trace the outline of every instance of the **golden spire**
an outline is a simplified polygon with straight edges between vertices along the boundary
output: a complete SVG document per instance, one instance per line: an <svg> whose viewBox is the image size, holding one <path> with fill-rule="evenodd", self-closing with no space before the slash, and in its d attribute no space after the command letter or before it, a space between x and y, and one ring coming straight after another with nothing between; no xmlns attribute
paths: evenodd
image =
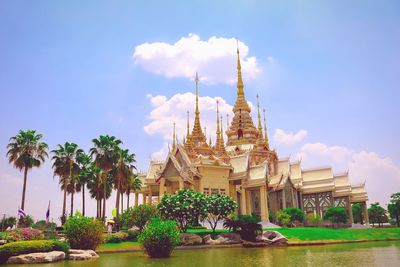
<svg viewBox="0 0 400 267"><path fill-rule="evenodd" d="M221 139L224 144L224 136L223 127L222 120L223 122L222 116L221 114L220 118L221 132Z"/></svg>
<svg viewBox="0 0 400 267"><path fill-rule="evenodd" d="M259 139L262 139L263 138L262 127L261 120L260 111L259 100L259 96L257 93L257 101L258 117L258 127L259 135Z"/></svg>
<svg viewBox="0 0 400 267"><path fill-rule="evenodd" d="M176 131L175 126L176 124L174 120L173 127L173 140L172 149L173 151L176 147Z"/></svg>
<svg viewBox="0 0 400 267"><path fill-rule="evenodd" d="M263 109L264 117L264 128L265 142L268 149L269 149L269 142L267 133L266 122L266 114L265 109Z"/></svg>
<svg viewBox="0 0 400 267"><path fill-rule="evenodd" d="M195 115L198 120L200 118L198 118L199 116L199 112L200 114L198 104L198 81L199 83L198 73L196 72L195 80L196 84L196 102Z"/></svg>
<svg viewBox="0 0 400 267"><path fill-rule="evenodd" d="M188 138L190 134L190 130L188 129L190 129L189 118L189 111L187 111L187 129L186 138Z"/></svg>
<svg viewBox="0 0 400 267"><path fill-rule="evenodd" d="M238 39L237 41L237 73L238 77L237 84L237 96L244 96L244 87L242 77L241 68L240 57L239 48Z"/></svg>
<svg viewBox="0 0 400 267"><path fill-rule="evenodd" d="M220 130L219 114L219 102L218 100L216 101L217 107L217 128L216 132L217 136L217 139L220 138L221 131Z"/></svg>
<svg viewBox="0 0 400 267"><path fill-rule="evenodd" d="M212 147L212 143L211 134L209 137L209 146Z"/></svg>
<svg viewBox="0 0 400 267"><path fill-rule="evenodd" d="M207 134L206 130L207 130L206 126L204 126L204 133L205 137Z"/></svg>
<svg viewBox="0 0 400 267"><path fill-rule="evenodd" d="M197 147L205 143L207 147L207 140L206 136L203 132L201 127L200 118L199 106L198 101L199 103L198 84L199 80L197 72L196 73L196 78L195 76L196 86L196 99L195 114L195 118L193 127L192 132L190 136L192 145L196 146Z"/></svg>

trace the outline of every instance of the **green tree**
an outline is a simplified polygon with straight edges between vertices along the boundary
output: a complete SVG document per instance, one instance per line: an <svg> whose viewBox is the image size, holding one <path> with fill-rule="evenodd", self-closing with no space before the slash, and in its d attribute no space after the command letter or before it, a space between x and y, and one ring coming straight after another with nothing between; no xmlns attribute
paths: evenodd
<svg viewBox="0 0 400 267"><path fill-rule="evenodd" d="M28 171L34 167L39 167L45 160L48 156L47 152L48 148L48 144L41 142L42 134L37 134L35 130L28 130L26 131L20 130L18 135L11 137L7 146L8 150L6 154L10 163L14 165L14 167L21 171L23 170L24 172L23 189L22 193L21 208L23 211L25 208L25 197L26 193L27 177Z"/></svg>
<svg viewBox="0 0 400 267"><path fill-rule="evenodd" d="M363 208L361 204L362 203L356 203L352 205L352 207L353 219L354 223L358 223L363 224Z"/></svg>
<svg viewBox="0 0 400 267"><path fill-rule="evenodd" d="M390 203L388 206L388 210L391 218L395 220L398 228L399 226L400 228L400 192L398 192L391 195Z"/></svg>
<svg viewBox="0 0 400 267"><path fill-rule="evenodd" d="M94 161L97 167L99 167L102 171L102 175L101 175L103 187L103 196L107 196L107 186L108 182L107 181L109 177L110 172L114 169L115 165L116 157L116 151L118 147L122 144L122 141L118 139L114 136L105 135L101 135L96 139L92 139L93 146L90 150L90 156L94 157ZM102 218L105 220L106 204L106 198L103 198Z"/></svg>
<svg viewBox="0 0 400 267"><path fill-rule="evenodd" d="M96 214L96 218L101 218L102 216L102 201L103 199L107 199L111 196L112 188L112 179L105 179L107 180L102 179L103 175L102 170L98 167L95 165L90 165L88 169L88 176L87 187L89 191L91 198L96 199L97 204L96 209L97 213ZM106 193L104 196L104 189L103 182L105 182L106 189Z"/></svg>
<svg viewBox="0 0 400 267"><path fill-rule="evenodd" d="M58 149L51 151L55 155L52 157L53 163L53 168L54 176L59 176L61 188L64 192L63 203L63 207L61 219L62 223L64 223L66 218L66 200L67 192L71 194L71 208L70 215L73 216L73 206L75 189L77 176L79 175L79 167L77 163L77 158L80 153L83 153L83 150L79 149L77 144L73 143L65 142L64 145L58 144Z"/></svg>
<svg viewBox="0 0 400 267"><path fill-rule="evenodd" d="M300 223L304 221L305 216L303 211L302 210L298 208L291 207L283 210L286 213L290 215L290 222L300 222Z"/></svg>
<svg viewBox="0 0 400 267"><path fill-rule="evenodd" d="M217 194L213 195L204 197L206 198L207 210L208 214L206 218L210 225L214 233L218 222L226 218L231 213L236 209L239 207L237 205L230 196L229 196Z"/></svg>
<svg viewBox="0 0 400 267"><path fill-rule="evenodd" d="M324 213L323 218L325 220L327 220L333 223L346 223L348 219L348 215L345 209L346 208L340 207L330 207L332 208L328 208Z"/></svg>
<svg viewBox="0 0 400 267"><path fill-rule="evenodd" d="M141 190L142 186L142 181L139 176L140 175L134 174L133 176L133 180L131 189L135 192L135 206L138 206L139 192Z"/></svg>
<svg viewBox="0 0 400 267"><path fill-rule="evenodd" d="M82 192L82 215L85 216L85 189L87 185L90 175L92 175L90 167L92 162L91 161L91 157L87 154L83 152L77 155L77 162L80 168L77 183L77 190Z"/></svg>
<svg viewBox="0 0 400 267"><path fill-rule="evenodd" d="M278 210L275 215L276 219L276 221L280 226L287 227L289 224L291 220L291 216L283 210Z"/></svg>
<svg viewBox="0 0 400 267"><path fill-rule="evenodd" d="M135 193L141 189L142 183L140 179L138 174L132 172L128 180L128 182L126 188L127 204L127 210L129 207L130 197L129 197L131 192L134 191ZM135 206L137 206L136 204ZM138 193L137 194L138 196ZM135 195L136 197L136 194Z"/></svg>
<svg viewBox="0 0 400 267"><path fill-rule="evenodd" d="M382 208L378 202L374 202L376 203L371 203L370 208L368 208L368 213L370 221L373 225L373 227L375 223L378 223L378 227L382 225L382 223L388 222L388 217L386 213L386 211L383 207Z"/></svg>
<svg viewBox="0 0 400 267"><path fill-rule="evenodd" d="M134 226L138 227L140 232L142 232L145 226L151 219L159 216L158 211L156 207L151 205L147 205L143 204L136 207L132 207L127 209L122 215L122 219L123 225L130 228Z"/></svg>
<svg viewBox="0 0 400 267"><path fill-rule="evenodd" d="M165 219L175 220L179 227L182 232L186 232L188 225L194 221L199 219L199 217L205 218L207 215L207 205L205 197L203 193L193 191L192 189L182 189L173 194L167 194L163 196L158 206L159 211L162 218Z"/></svg>

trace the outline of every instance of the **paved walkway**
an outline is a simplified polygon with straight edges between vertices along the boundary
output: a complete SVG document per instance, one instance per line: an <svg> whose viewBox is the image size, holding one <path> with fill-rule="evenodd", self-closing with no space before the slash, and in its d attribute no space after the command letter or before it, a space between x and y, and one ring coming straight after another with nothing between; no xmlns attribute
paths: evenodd
<svg viewBox="0 0 400 267"><path fill-rule="evenodd" d="M261 222L263 230L265 228L281 228L281 227L272 223L264 221ZM221 221L217 223L216 229L224 229L223 226L223 221ZM205 226L209 229L211 229L210 225L207 221L203 222L203 226Z"/></svg>

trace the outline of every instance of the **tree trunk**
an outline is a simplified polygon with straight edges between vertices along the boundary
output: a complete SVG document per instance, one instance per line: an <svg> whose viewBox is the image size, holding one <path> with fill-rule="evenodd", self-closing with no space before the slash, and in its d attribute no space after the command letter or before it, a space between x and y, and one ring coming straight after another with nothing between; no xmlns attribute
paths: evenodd
<svg viewBox="0 0 400 267"><path fill-rule="evenodd" d="M82 213L84 217L85 215L85 184L83 184L82 187Z"/></svg>
<svg viewBox="0 0 400 267"><path fill-rule="evenodd" d="M135 207L139 206L138 205L138 199L139 193L137 192L135 192Z"/></svg>
<svg viewBox="0 0 400 267"><path fill-rule="evenodd" d="M24 177L23 188L21 204L21 209L24 210L25 208L25 198L26 190L27 178L28 168L29 167L25 166L24 171Z"/></svg>
<svg viewBox="0 0 400 267"><path fill-rule="evenodd" d="M120 198L119 200L120 196L119 191L119 187L117 187L116 200L116 206L115 204L116 211L116 218L118 222L119 214L119 208Z"/></svg>
<svg viewBox="0 0 400 267"><path fill-rule="evenodd" d="M105 221L106 205L106 197L107 185L106 181L107 183L106 179L107 181L107 175L104 179L103 192L103 211L102 209L103 214L102 217L103 221Z"/></svg>
<svg viewBox="0 0 400 267"><path fill-rule="evenodd" d="M129 197L130 195L128 190L127 197L127 208L125 209L129 209Z"/></svg>
<svg viewBox="0 0 400 267"><path fill-rule="evenodd" d="M71 205L70 216L73 216L73 211L74 205L73 207L74 201L74 192L72 192L71 195Z"/></svg>
<svg viewBox="0 0 400 267"><path fill-rule="evenodd" d="M63 185L64 189L63 187L64 191L63 202L63 206L62 217L66 217L66 205L67 193L66 184L66 180L64 177L64 187ZM64 224L64 222L61 223Z"/></svg>
<svg viewBox="0 0 400 267"><path fill-rule="evenodd" d="M124 193L120 192L121 206L120 205L121 211L121 215L123 212L123 194Z"/></svg>

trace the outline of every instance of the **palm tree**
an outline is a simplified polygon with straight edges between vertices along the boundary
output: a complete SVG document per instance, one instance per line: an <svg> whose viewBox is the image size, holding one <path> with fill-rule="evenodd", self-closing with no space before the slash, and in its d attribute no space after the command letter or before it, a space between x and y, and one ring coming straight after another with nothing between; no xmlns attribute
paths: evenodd
<svg viewBox="0 0 400 267"><path fill-rule="evenodd" d="M96 165L102 170L103 195L106 196L107 188L107 180L109 176L110 171L114 168L114 164L116 156L115 153L116 150L122 142L122 141L118 139L114 136L104 135L100 135L98 139L94 139L92 140L94 147L90 149L90 155L94 157L94 161ZM106 202L106 198L103 198L103 204L102 215L103 221L105 218Z"/></svg>
<svg viewBox="0 0 400 267"><path fill-rule="evenodd" d="M133 191L135 192L140 190L142 185L142 183L138 175L138 174L132 172L132 173L129 179L126 190L127 200L127 210L129 207L129 198L131 191Z"/></svg>
<svg viewBox="0 0 400 267"><path fill-rule="evenodd" d="M21 209L24 210L25 208L25 199L27 179L28 170L34 167L39 167L45 160L48 156L47 151L49 146L45 143L40 141L43 137L42 134L36 134L36 130L28 130L26 131L20 130L18 135L10 138L10 142L7 146L7 155L9 162L13 164L15 168L20 170L24 170L24 176L22 196L21 205Z"/></svg>
<svg viewBox="0 0 400 267"><path fill-rule="evenodd" d="M85 188L87 184L89 178L90 172L89 168L91 164L91 158L88 154L84 153L80 153L77 157L77 162L80 168L80 172L78 176L77 187L77 191L82 191L82 215L85 216Z"/></svg>
<svg viewBox="0 0 400 267"><path fill-rule="evenodd" d="M66 198L67 192L71 193L71 217L73 214L73 198L75 190L76 177L79 173L79 167L77 163L77 158L78 154L83 153L83 150L79 149L77 144L73 143L65 142L65 144L63 145L58 144L58 149L51 152L55 155L52 158L53 162L53 166L54 176L60 176L60 181L61 187L64 192L63 204L63 208L61 220L64 224L66 213Z"/></svg>
<svg viewBox="0 0 400 267"><path fill-rule="evenodd" d="M116 212L117 210L116 216L118 222L119 217L120 207L122 213L123 207L123 200L122 196L126 189L133 172L133 169L137 168L132 164L135 163L135 154L130 154L128 149L116 149L117 160L116 165L114 171L114 186L117 191L116 200ZM121 206L120 205L120 199L121 201Z"/></svg>
<svg viewBox="0 0 400 267"><path fill-rule="evenodd" d="M91 198L92 198L96 199L97 203L97 209L96 218L101 218L102 216L102 212L101 203L104 198L103 181L103 174L100 168L93 164L88 169L88 178L87 187L89 191ZM106 179L106 190L105 199L107 199L111 196L112 186L112 179L108 178L110 179Z"/></svg>
<svg viewBox="0 0 400 267"><path fill-rule="evenodd" d="M135 206L138 206L139 192L141 190L142 186L142 181L139 176L138 174L134 174L134 180L133 178L132 188L131 188L135 193Z"/></svg>

